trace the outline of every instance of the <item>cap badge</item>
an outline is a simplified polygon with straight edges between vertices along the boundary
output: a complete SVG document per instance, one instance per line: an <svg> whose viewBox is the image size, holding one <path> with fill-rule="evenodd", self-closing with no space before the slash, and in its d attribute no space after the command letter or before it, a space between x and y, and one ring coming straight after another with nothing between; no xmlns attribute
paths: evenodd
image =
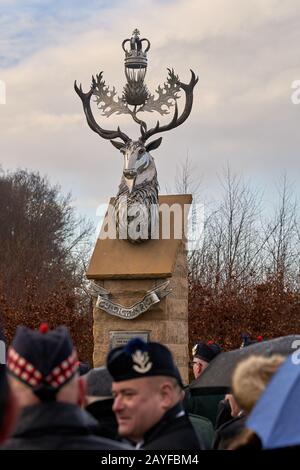
<svg viewBox="0 0 300 470"><path fill-rule="evenodd" d="M137 350L131 356L134 363L133 368L136 372L143 374L147 373L152 367L152 362L150 362L148 353L146 352L142 352L141 350Z"/></svg>
<svg viewBox="0 0 300 470"><path fill-rule="evenodd" d="M192 355L195 356L197 351L197 343L192 349Z"/></svg>

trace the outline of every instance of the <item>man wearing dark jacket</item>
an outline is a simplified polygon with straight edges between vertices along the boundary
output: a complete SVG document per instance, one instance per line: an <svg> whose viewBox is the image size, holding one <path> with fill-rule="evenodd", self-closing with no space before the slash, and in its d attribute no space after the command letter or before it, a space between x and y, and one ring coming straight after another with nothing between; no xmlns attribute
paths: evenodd
<svg viewBox="0 0 300 470"><path fill-rule="evenodd" d="M188 386L185 391L185 397L184 404L188 412L189 413L198 415L209 419L214 426L215 426L218 410L218 404L224 397L224 395L217 394L203 395L199 395L196 389L190 389ZM200 377L209 365L212 360L222 351L219 345L210 341L209 343L199 342L192 348L192 361L190 364L193 370L193 374L196 380Z"/></svg>
<svg viewBox="0 0 300 470"><path fill-rule="evenodd" d="M43 324L38 332L24 327L19 327L12 344L8 351L7 368L10 375L9 379L11 387L21 408L21 413L12 437L5 445L3 449L12 450L54 450L58 449L101 450L116 450L125 448L116 442L96 436L94 432L98 422L78 406L82 403L84 393L83 384L79 377L77 355L67 330L64 326L48 332L48 326Z"/></svg>
<svg viewBox="0 0 300 470"><path fill-rule="evenodd" d="M113 378L112 388L114 399L113 409L117 417L119 435L132 443L138 448L150 450L200 450L202 446L182 406L183 392L183 386L179 372L174 363L171 352L164 346L158 343L146 343L137 338L130 341L126 346L113 349L109 354L107 360L107 368Z"/></svg>
<svg viewBox="0 0 300 470"><path fill-rule="evenodd" d="M112 439L118 439L118 426L115 415L112 409L113 404L112 387L112 378L111 376L105 367L99 367L90 370L84 377L86 384L85 409L90 414L98 421L98 426L97 435Z"/></svg>

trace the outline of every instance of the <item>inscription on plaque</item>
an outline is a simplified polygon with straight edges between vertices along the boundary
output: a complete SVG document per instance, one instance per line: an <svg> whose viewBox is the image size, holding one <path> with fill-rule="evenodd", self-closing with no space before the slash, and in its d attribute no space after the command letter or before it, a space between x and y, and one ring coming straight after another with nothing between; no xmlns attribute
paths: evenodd
<svg viewBox="0 0 300 470"><path fill-rule="evenodd" d="M141 338L144 342L149 342L150 335L150 331L111 331L110 334L110 349L126 345L130 340L137 337Z"/></svg>

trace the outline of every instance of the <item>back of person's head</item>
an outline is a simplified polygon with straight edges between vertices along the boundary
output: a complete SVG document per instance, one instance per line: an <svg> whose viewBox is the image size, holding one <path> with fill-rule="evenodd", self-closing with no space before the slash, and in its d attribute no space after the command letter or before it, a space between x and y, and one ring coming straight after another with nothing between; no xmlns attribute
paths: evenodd
<svg viewBox="0 0 300 470"><path fill-rule="evenodd" d="M8 351L7 360L7 366L10 377L10 382L21 406L25 406L42 402L59 401L64 401L76 404L80 402L81 387L78 380L78 363L77 354L67 329L62 326L50 331L46 324L42 324L39 331L32 330L23 326L18 327L16 334Z"/></svg>
<svg viewBox="0 0 300 470"><path fill-rule="evenodd" d="M90 370L84 377L86 381L86 396L90 397L102 399L112 399L113 395L112 394L112 377L105 366L96 368Z"/></svg>
<svg viewBox="0 0 300 470"><path fill-rule="evenodd" d="M260 397L272 377L282 363L284 362L285 358L280 355L275 355L268 357L255 356L253 355L242 361L238 364L233 374L232 381L232 387L233 393L239 405L246 413L250 413L255 404Z"/></svg>

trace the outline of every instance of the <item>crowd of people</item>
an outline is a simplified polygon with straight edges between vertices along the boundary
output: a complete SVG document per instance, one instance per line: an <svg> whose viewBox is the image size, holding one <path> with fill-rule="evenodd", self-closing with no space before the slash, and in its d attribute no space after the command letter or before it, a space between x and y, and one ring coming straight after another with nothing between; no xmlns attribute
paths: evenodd
<svg viewBox="0 0 300 470"><path fill-rule="evenodd" d="M38 331L20 325L7 353L7 363L0 368L0 441L2 450L120 450L144 449L161 451L240 450L295 446L300 445L296 427L300 430L295 414L289 419L290 400L285 401L286 397L296 397L300 390L299 364L277 353L268 357L252 355L239 362L233 373L231 390L225 395L217 392L206 394L194 393L194 388L184 385L170 350L160 343L145 342L136 337L124 346L112 349L107 356L106 366L90 369L80 364L68 330L63 325L50 331L44 323ZM193 348L191 366L195 380L199 380L221 352L220 346L211 342L199 342ZM274 402L268 398L269 388L276 398ZM296 423L290 433L286 422Z"/></svg>

